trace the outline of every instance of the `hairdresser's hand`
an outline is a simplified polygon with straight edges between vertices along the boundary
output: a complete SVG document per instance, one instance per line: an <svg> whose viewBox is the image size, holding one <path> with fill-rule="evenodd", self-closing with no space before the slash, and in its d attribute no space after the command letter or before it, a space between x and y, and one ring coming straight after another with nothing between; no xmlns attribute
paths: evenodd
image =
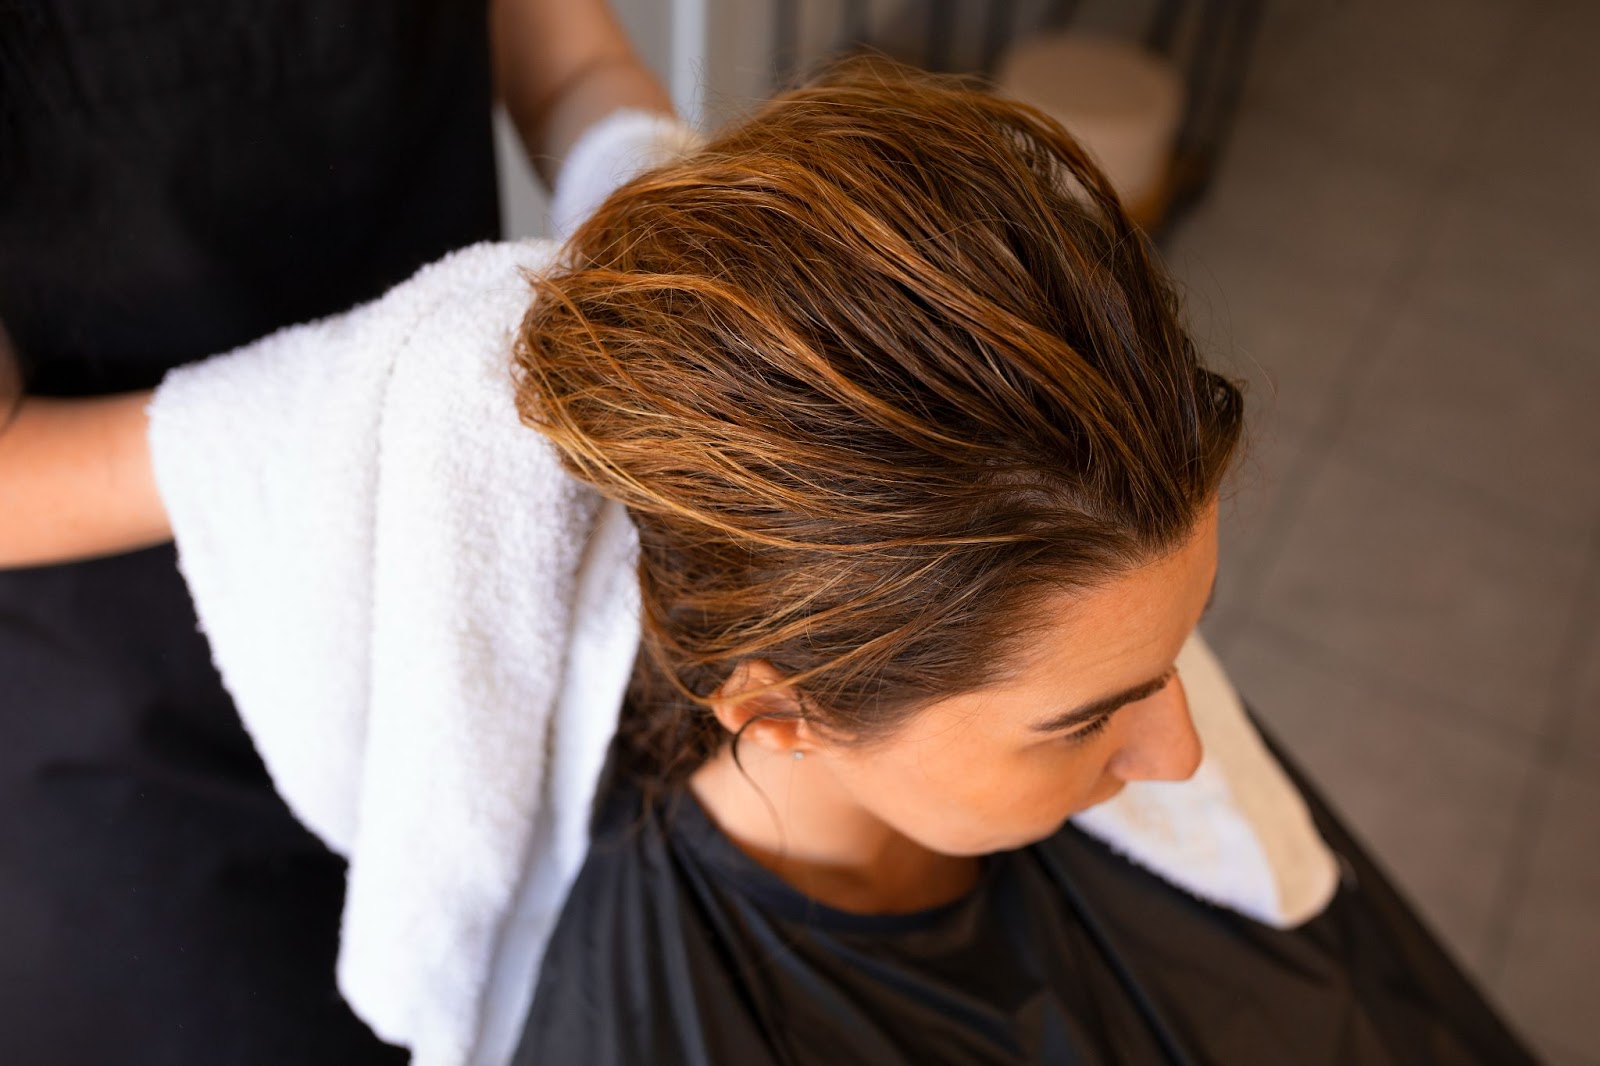
<svg viewBox="0 0 1600 1066"><path fill-rule="evenodd" d="M644 66L605 0L492 0L490 23L497 91L520 135L529 158L547 185L551 184L567 154L588 126L618 108L630 107L673 114L672 101L655 76Z"/></svg>
<svg viewBox="0 0 1600 1066"><path fill-rule="evenodd" d="M14 352L0 327L0 459L0 569L65 562L148 547L171 539L170 527L155 484L146 433L149 392L80 399L23 396Z"/></svg>

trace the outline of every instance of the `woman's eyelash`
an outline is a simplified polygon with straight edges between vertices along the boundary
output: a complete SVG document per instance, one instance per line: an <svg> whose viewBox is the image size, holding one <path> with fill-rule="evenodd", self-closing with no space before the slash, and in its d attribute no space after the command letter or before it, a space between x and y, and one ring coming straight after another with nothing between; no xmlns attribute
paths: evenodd
<svg viewBox="0 0 1600 1066"><path fill-rule="evenodd" d="M1077 743L1085 741L1107 728L1115 710L1104 714L1086 726L1072 733L1065 735L1062 739L1070 743ZM1162 677L1160 686L1156 691L1164 689L1178 673L1175 665L1168 669Z"/></svg>
<svg viewBox="0 0 1600 1066"><path fill-rule="evenodd" d="M1078 743L1086 740L1104 730L1108 725L1111 719L1111 714L1106 714L1084 727L1062 738L1069 743Z"/></svg>

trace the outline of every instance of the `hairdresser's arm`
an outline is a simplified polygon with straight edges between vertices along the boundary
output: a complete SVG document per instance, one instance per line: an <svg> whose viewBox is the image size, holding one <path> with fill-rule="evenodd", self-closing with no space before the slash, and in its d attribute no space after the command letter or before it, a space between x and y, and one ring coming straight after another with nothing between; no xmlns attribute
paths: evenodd
<svg viewBox="0 0 1600 1066"><path fill-rule="evenodd" d="M167 517L156 488L146 434L149 392L83 399L60 399L22 395L15 360L0 328L0 569L57 563L139 549L171 539Z"/></svg>
<svg viewBox="0 0 1600 1066"><path fill-rule="evenodd" d="M172 532L155 484L147 436L146 393L68 400L22 395L8 343L0 329L0 569L63 562L139 549L170 540ZM497 88L537 168L548 183L584 129L617 108L634 107L671 114L671 99L641 62L604 0L492 0L491 26Z"/></svg>
<svg viewBox="0 0 1600 1066"><path fill-rule="evenodd" d="M587 127L617 108L629 107L673 114L671 99L653 74L643 64L605 0L492 0L490 13L496 87L537 171L548 186L573 145Z"/></svg>

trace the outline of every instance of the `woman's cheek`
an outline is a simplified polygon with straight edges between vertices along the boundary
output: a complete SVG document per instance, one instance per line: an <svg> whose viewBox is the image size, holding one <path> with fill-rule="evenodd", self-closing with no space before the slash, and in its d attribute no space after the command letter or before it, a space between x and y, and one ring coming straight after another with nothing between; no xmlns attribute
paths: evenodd
<svg viewBox="0 0 1600 1066"><path fill-rule="evenodd" d="M1082 744L1064 744L1065 750L1058 753L1052 783L1040 803L1048 805L1058 824L1072 816L1115 795L1120 786L1108 769L1115 747L1102 735Z"/></svg>
<svg viewBox="0 0 1600 1066"><path fill-rule="evenodd" d="M989 822L1007 841L1007 846L1015 847L1038 841L1055 833L1069 817L1093 802L1092 795L1102 787L1104 760L1060 750L1019 760L997 778L997 787L991 798Z"/></svg>
<svg viewBox="0 0 1600 1066"><path fill-rule="evenodd" d="M939 842L933 849L950 854L980 854L1024 846L1052 834L1065 818L1062 809L1062 783L1058 774L1038 765L1027 765L1002 757L990 760L970 759L965 769L930 794L922 795L915 815L927 843Z"/></svg>

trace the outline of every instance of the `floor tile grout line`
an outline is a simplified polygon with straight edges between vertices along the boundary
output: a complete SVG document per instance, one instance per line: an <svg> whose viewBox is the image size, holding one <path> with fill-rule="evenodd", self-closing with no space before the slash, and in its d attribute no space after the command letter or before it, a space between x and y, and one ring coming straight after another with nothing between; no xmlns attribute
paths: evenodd
<svg viewBox="0 0 1600 1066"><path fill-rule="evenodd" d="M1584 572L1580 579L1578 595L1564 630L1555 668L1557 679L1543 732L1545 753L1553 766L1562 764L1569 752L1573 719L1581 693L1582 676L1591 636L1600 626L1600 523L1591 530L1588 555Z"/></svg>
<svg viewBox="0 0 1600 1066"><path fill-rule="evenodd" d="M1418 310L1431 317L1446 320L1458 329L1465 330L1505 348L1513 348L1524 345L1527 335L1496 314L1482 315L1437 295L1420 300ZM1584 362L1593 354L1592 339L1587 337L1578 342L1565 337L1541 338L1537 347L1527 350L1560 370L1568 362ZM1562 225L1561 219L1540 217L1535 223L1522 216L1522 209L1519 204L1516 210L1518 222L1530 222L1530 228L1555 229ZM1462 199L1468 206L1477 207L1472 201L1480 193L1462 190ZM1593 244L1600 236L1600 227L1592 234L1582 234L1586 244Z"/></svg>
<svg viewBox="0 0 1600 1066"><path fill-rule="evenodd" d="M1451 206L1450 198L1462 185L1461 177L1451 177L1447 164L1467 156L1471 123L1464 124L1441 157L1430 199L1412 228L1411 243L1396 255L1387 270L1384 286L1369 307L1344 360L1337 369L1309 433L1293 449L1279 496L1268 510L1262 531L1254 538L1253 555L1261 562L1250 570L1225 624L1248 627L1261 602L1268 576L1286 551L1288 539L1310 493L1309 484L1330 463L1353 414L1355 398L1374 365L1376 343L1391 334L1408 299L1412 298ZM1545 721L1557 727L1532 741L1535 757L1528 760L1514 824L1524 830L1513 837L1489 911L1484 968L1487 978L1503 969L1515 906L1525 887L1528 851L1536 840L1549 790L1550 764L1570 729L1571 711L1560 706L1559 687ZM1528 39L1550 11L1541 10L1512 36L1481 82L1476 97L1480 100L1493 89L1499 74L1526 57ZM1565 647L1571 647L1587 613L1581 600L1574 603ZM1230 631L1226 642L1231 645L1237 633Z"/></svg>
<svg viewBox="0 0 1600 1066"><path fill-rule="evenodd" d="M1233 610L1246 624L1253 618L1268 577L1283 553L1290 532L1314 481L1325 467L1353 410L1355 395L1372 368L1379 342L1391 333L1426 264L1445 217L1448 192L1465 180L1464 168L1450 166L1472 147L1478 109L1470 108L1438 164L1431 195L1424 194L1426 207L1419 211L1411 236L1385 272L1386 280L1352 340L1350 350L1333 377L1325 401L1288 463L1279 497L1269 511L1254 547L1263 564L1250 569L1233 599ZM1550 16L1547 8L1532 19L1507 43L1500 59L1486 71L1473 98L1479 102L1490 99L1508 71L1519 59L1540 18Z"/></svg>
<svg viewBox="0 0 1600 1066"><path fill-rule="evenodd" d="M1291 652L1313 669L1342 678L1351 678L1354 667L1358 674L1357 684L1373 689L1379 695L1396 698L1415 716L1453 730L1470 732L1487 739L1526 745L1529 760L1541 762L1541 737L1536 731L1525 731L1478 710L1385 671L1373 671L1364 664L1342 660L1303 634L1280 624L1258 619L1253 622L1252 629L1283 650Z"/></svg>
<svg viewBox="0 0 1600 1066"><path fill-rule="evenodd" d="M1428 162L1413 158L1400 158L1345 134L1321 134L1307 131L1301 117L1279 110L1272 101L1256 100L1247 108L1241 108L1240 117L1262 123L1274 134L1281 131L1292 139L1319 144L1331 143L1345 157L1357 164L1401 181L1424 180L1434 177L1442 164L1438 161Z"/></svg>
<svg viewBox="0 0 1600 1066"><path fill-rule="evenodd" d="M1596 614L1588 602L1595 598L1596 577L1600 575L1600 530L1595 530L1583 579L1570 611L1555 669L1555 681L1535 757L1529 764L1513 821L1522 831L1514 834L1501 865L1501 873L1491 901L1483 951L1483 970L1486 983L1498 986L1507 965L1517 914L1530 882L1530 865L1543 832L1553 779L1571 716L1563 712L1562 701L1567 698L1581 656L1583 623ZM1545 5L1522 28L1521 34L1505 49L1505 67L1521 59L1541 21L1552 16L1551 8Z"/></svg>
<svg viewBox="0 0 1600 1066"><path fill-rule="evenodd" d="M1483 936L1482 977L1487 986L1497 987L1503 978L1518 909L1529 882L1528 870L1542 834L1551 786L1550 767L1535 757L1526 767L1524 780L1515 801L1513 824L1516 828L1501 861L1501 869L1488 903L1486 926Z"/></svg>
<svg viewBox="0 0 1600 1066"><path fill-rule="evenodd" d="M1233 613L1243 615L1246 621L1253 617L1268 577L1283 553L1290 532L1309 494L1310 487L1329 461L1341 425L1348 417L1347 405L1340 405L1337 393L1345 391L1340 380L1357 374L1366 367L1353 365L1369 362L1376 339L1392 328L1403 300L1402 294L1420 271L1420 263L1409 262L1419 256L1401 254L1386 273L1399 275L1393 288L1384 285L1360 328L1317 416L1311 420L1310 428L1294 448L1284 470L1278 496L1268 510L1252 548L1257 563L1246 572L1233 599Z"/></svg>
<svg viewBox="0 0 1600 1066"><path fill-rule="evenodd" d="M1355 335L1350 351L1332 379L1326 398L1287 467L1284 485L1253 548L1261 563L1247 572L1247 581L1235 596L1233 614L1241 618L1240 629L1254 619L1268 576L1284 553L1292 527L1309 495L1311 482L1326 468L1352 414L1358 389L1371 372L1379 342L1392 333L1425 268L1448 210L1449 193L1463 181L1463 169L1448 165L1471 149L1474 124L1469 118L1456 133L1440 163L1440 170L1406 245L1387 270L1384 284ZM1503 967L1510 920L1509 904L1519 897L1523 887L1518 867L1526 865L1526 840L1533 832L1514 835L1489 912L1483 967L1486 982ZM1542 809L1549 774L1541 759L1529 758L1515 824L1527 827ZM1536 17L1511 41L1481 83L1476 98L1489 97L1507 69L1519 61L1538 21Z"/></svg>
<svg viewBox="0 0 1600 1066"><path fill-rule="evenodd" d="M1429 469L1406 458L1393 456L1372 445L1356 441L1342 441L1340 454L1351 465L1399 487L1412 488L1423 486L1441 496L1471 509L1479 516L1496 524L1513 527L1515 532L1541 535L1573 544L1586 544L1589 538L1589 517L1564 521L1480 488L1462 476L1440 470Z"/></svg>
<svg viewBox="0 0 1600 1066"><path fill-rule="evenodd" d="M1570 755L1570 737L1590 635L1600 624L1600 524L1591 529L1589 549L1578 592L1565 625L1553 672L1554 679L1533 767L1518 805L1517 822L1526 830L1516 835L1507 853L1490 910L1490 923L1485 942L1485 971L1493 980L1499 980L1507 963L1517 918L1530 883L1530 869L1543 830L1555 773L1564 768Z"/></svg>
<svg viewBox="0 0 1600 1066"><path fill-rule="evenodd" d="M1301 510L1312 483L1326 465L1344 423L1348 421L1356 388L1369 370L1379 341L1392 331L1424 265L1442 217L1441 199L1434 197L1431 208L1419 211L1412 237L1401 245L1352 339L1350 347L1333 376L1322 404L1292 451L1284 471L1278 497L1268 511L1253 547L1262 564L1251 568L1234 597L1234 611L1247 621L1253 616L1268 576L1284 549L1288 535Z"/></svg>
<svg viewBox="0 0 1600 1066"><path fill-rule="evenodd" d="M1416 175L1438 170L1457 145L1459 137L1447 138L1440 148L1439 158L1434 159L1396 154L1392 145L1381 146L1352 134L1348 129L1321 130L1322 138L1343 152L1365 163ZM1306 116L1287 109L1279 94L1272 92L1271 80L1279 73L1276 65L1270 67L1263 65L1253 72L1242 93L1240 114L1258 115L1281 127L1297 129L1306 124ZM1435 79L1443 78L1466 84L1479 84L1497 74L1504 63L1504 50L1498 56L1481 63L1456 64L1421 61ZM1412 57L1407 73L1419 69L1417 57ZM1543 17L1550 17L1548 4L1539 14Z"/></svg>

